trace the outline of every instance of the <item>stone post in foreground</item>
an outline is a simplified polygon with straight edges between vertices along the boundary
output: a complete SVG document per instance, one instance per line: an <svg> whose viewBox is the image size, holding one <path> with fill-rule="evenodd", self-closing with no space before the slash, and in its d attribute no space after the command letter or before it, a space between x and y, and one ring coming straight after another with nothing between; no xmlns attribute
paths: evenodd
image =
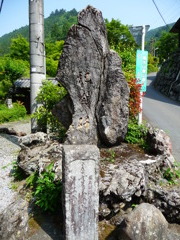
<svg viewBox="0 0 180 240"><path fill-rule="evenodd" d="M98 240L98 218L99 196L98 182L99 182L98 175L99 177L99 149L94 145L64 145L63 148L63 197L65 225L64 229L65 239L68 240Z"/></svg>

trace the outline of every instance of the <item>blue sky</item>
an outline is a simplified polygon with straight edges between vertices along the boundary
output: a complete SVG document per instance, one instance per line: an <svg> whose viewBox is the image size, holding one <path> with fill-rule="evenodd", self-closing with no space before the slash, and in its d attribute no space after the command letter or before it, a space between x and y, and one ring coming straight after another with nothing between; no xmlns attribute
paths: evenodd
<svg viewBox="0 0 180 240"><path fill-rule="evenodd" d="M152 0L44 0L44 8L45 18L49 16L51 12L57 9L61 9L70 10L74 8L78 11L84 8L89 4L97 8L102 11L104 18L108 18L110 20L113 18L118 19L124 24L136 26L143 25L150 25L150 29L165 25L154 5ZM0 36L1 36L12 31L28 24L28 0L4 0L2 11L0 15ZM156 3L164 18L167 23L171 23L177 21L180 16L180 0L155 0Z"/></svg>

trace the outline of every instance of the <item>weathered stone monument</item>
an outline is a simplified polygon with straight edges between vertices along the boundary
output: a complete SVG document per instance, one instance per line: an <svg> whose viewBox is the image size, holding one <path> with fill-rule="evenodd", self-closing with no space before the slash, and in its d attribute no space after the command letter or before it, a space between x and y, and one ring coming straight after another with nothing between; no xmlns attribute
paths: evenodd
<svg viewBox="0 0 180 240"><path fill-rule="evenodd" d="M68 96L59 103L54 110L60 122L68 129L66 143L69 144L93 144L102 143L109 146L119 144L124 138L127 130L129 89L126 81L121 69L121 60L116 52L110 50L108 45L106 29L101 11L89 6L78 14L78 24L73 26L70 30L64 45L63 52L60 59L57 78L68 91ZM66 115L62 110L66 109Z"/></svg>
<svg viewBox="0 0 180 240"><path fill-rule="evenodd" d="M121 60L116 52L110 50L108 46L107 35L103 18L101 12L90 6L80 12L78 16L78 24L71 27L64 45L63 52L60 59L58 70L57 79L68 90L68 95L55 107L54 112L62 124L68 129L67 136L63 150L63 190L65 229L65 240L98 240L98 216L99 194L98 182L99 168L99 151L96 145L103 144L110 146L120 143L124 138L127 130L129 89L126 81L121 69Z"/></svg>

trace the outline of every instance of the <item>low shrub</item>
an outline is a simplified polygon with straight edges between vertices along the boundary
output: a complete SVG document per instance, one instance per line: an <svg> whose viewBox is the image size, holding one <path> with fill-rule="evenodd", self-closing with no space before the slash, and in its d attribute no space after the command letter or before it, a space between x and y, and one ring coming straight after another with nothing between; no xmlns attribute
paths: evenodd
<svg viewBox="0 0 180 240"><path fill-rule="evenodd" d="M53 170L53 163L52 163L48 166L47 166L43 173L39 175L36 173L33 174L26 179L26 182L27 186L31 188L33 192L32 193L35 199L35 204L40 207L43 211L49 211L54 212L55 209L58 204L58 201L60 201L60 197L62 186L61 182L60 180L56 181L55 178L55 174Z"/></svg>
<svg viewBox="0 0 180 240"><path fill-rule="evenodd" d="M137 79L134 78L130 80L129 79L128 84L130 89L129 104L129 112L130 118L135 118L141 110L140 105L141 97L140 99L141 95L140 90L142 85L137 83Z"/></svg>
<svg viewBox="0 0 180 240"><path fill-rule="evenodd" d="M9 109L5 104L1 104L0 107L0 123L9 122L13 121L18 120L25 117L27 113L25 107L19 102L15 103L13 103L13 107Z"/></svg>
<svg viewBox="0 0 180 240"><path fill-rule="evenodd" d="M14 182L15 185L17 181L20 181L26 179L26 188L28 188L31 192L29 201L33 198L36 205L40 207L43 212L47 211L54 212L59 204L61 197L62 184L60 180L56 180L55 177L55 173L53 169L54 165L54 163L49 164L41 174L37 172L35 172L28 177L24 174L23 170L19 167L17 161L13 161L13 167L11 173L12 178L13 176L15 183Z"/></svg>
<svg viewBox="0 0 180 240"><path fill-rule="evenodd" d="M130 119L128 125L128 129L125 139L126 142L134 144L137 144L143 148L147 148L146 138L147 134L147 128L145 124L138 125L138 122L134 119Z"/></svg>
<svg viewBox="0 0 180 240"><path fill-rule="evenodd" d="M52 113L52 110L56 103L57 104L67 93L67 91L62 86L60 87L56 85L54 85L51 81L45 80L47 81L44 81L39 93L37 97L37 102L41 105L37 110L32 116L33 119L34 117L37 121L38 125L42 130L42 131L46 131L46 130L48 126L49 131L52 132L56 133L63 137L63 136L66 131L62 125Z"/></svg>

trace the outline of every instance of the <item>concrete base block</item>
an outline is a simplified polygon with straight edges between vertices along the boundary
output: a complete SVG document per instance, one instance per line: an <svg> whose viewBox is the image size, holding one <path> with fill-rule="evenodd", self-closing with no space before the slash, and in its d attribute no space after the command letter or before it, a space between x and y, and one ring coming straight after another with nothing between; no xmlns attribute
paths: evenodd
<svg viewBox="0 0 180 240"><path fill-rule="evenodd" d="M64 203L65 239L68 240L98 240L98 218L99 196L98 181L99 183L99 157L100 159L99 149L94 145L64 145L63 148L63 199Z"/></svg>

